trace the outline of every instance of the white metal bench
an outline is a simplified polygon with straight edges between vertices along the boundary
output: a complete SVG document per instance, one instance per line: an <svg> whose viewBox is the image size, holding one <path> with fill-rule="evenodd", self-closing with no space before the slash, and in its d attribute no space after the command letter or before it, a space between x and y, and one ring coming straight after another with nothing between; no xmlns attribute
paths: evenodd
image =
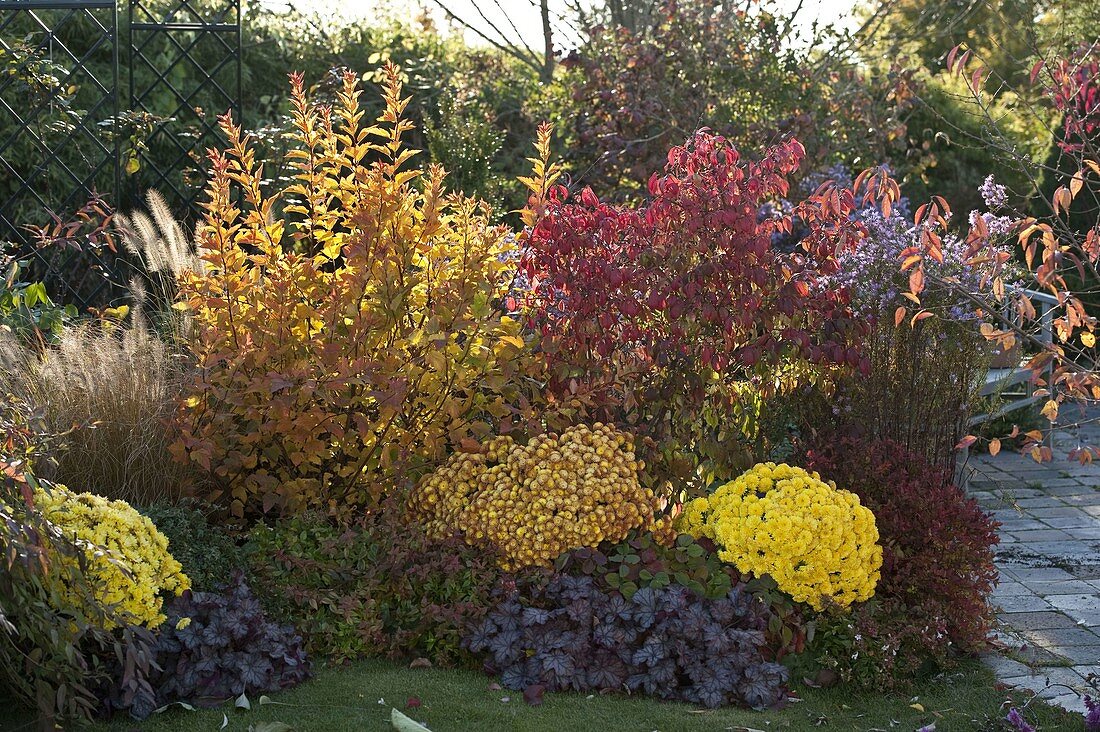
<svg viewBox="0 0 1100 732"><path fill-rule="evenodd" d="M1019 364L1013 367L1003 368L992 368L987 371L984 382L978 391L981 397L997 397L1009 400L987 413L972 416L968 422L972 427L1001 417L1013 411L1024 408L1041 400L1046 400L1050 396L1035 396L1035 386L1032 380L1033 372L1025 366L1031 356L1022 356ZM1057 298L1050 294L1031 290L1021 291L1029 297L1036 308L1041 329L1037 337L1044 345L1053 341L1053 312L1058 303ZM1049 383L1052 372L1052 366L1047 365L1046 370L1047 389L1053 389Z"/></svg>

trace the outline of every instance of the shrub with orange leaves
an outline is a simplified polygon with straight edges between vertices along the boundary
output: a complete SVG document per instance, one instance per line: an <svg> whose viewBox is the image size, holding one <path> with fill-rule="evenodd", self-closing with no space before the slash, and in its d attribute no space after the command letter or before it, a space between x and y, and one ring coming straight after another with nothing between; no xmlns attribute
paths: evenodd
<svg viewBox="0 0 1100 732"><path fill-rule="evenodd" d="M445 172L436 165L422 171L409 165L416 152L402 138L413 127L405 118L399 69L385 68L384 111L373 125L364 124L359 77L348 72L332 109L310 101L300 76L292 76L294 143L288 155L295 177L287 186L270 191L249 137L227 117L221 123L230 147L211 154L212 172L198 244L205 268L181 279L181 302L194 321L193 349L201 372L181 404L182 437L175 451L212 473L219 493L237 515L317 509L336 513L372 508L387 492L413 480L452 445L506 428L522 401L506 393L525 350L519 323L502 314L498 304L515 274L508 230L491 224L493 213L485 202L445 192Z"/></svg>

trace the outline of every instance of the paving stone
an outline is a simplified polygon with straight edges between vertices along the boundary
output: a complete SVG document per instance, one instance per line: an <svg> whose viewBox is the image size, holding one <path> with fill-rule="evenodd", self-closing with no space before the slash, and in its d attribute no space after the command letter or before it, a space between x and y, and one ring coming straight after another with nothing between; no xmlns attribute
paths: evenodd
<svg viewBox="0 0 1100 732"><path fill-rule="evenodd" d="M1019 499L1032 497L1038 497L1046 495L1042 489L1021 486L1010 489L1006 489L1003 493L1004 497L1013 499L1018 501Z"/></svg>
<svg viewBox="0 0 1100 732"><path fill-rule="evenodd" d="M1048 667L1041 669L1033 670L1028 674L1006 678L1004 682L1014 687L1028 690L1045 699L1055 698L1070 694L1077 694L1079 690L1085 690L1085 680L1070 667Z"/></svg>
<svg viewBox="0 0 1100 732"><path fill-rule="evenodd" d="M998 634L1014 658L985 659L1004 682L1028 689L1061 706L1078 711L1082 710L1081 694L1088 689L1085 677L1100 670L1100 465L1082 466L1064 459L1039 465L1026 456L1007 452L995 456L974 455L969 465L971 480L968 488L1001 525L1002 545L996 549L996 560L1002 578L991 601L1002 609ZM1100 443L1100 427L1057 431L1053 437L1056 455L1063 454L1087 436Z"/></svg>
<svg viewBox="0 0 1100 732"><path fill-rule="evenodd" d="M1044 698L1051 698L1071 693L1084 691L1086 686L1083 677L1071 667L1051 667L1042 669L1041 673L1035 675L1046 681L1047 691L1041 694Z"/></svg>
<svg viewBox="0 0 1100 732"><path fill-rule="evenodd" d="M1070 661L1073 665L1088 664L1094 664L1100 661L1100 644L1093 645L1071 646L1057 649L1057 653Z"/></svg>
<svg viewBox="0 0 1100 732"><path fill-rule="evenodd" d="M1032 669L1026 665L998 653L987 653L982 656L983 663L994 671L998 678L1019 677L1025 677L1032 674ZM1083 666L1080 668L1088 668Z"/></svg>
<svg viewBox="0 0 1100 732"><path fill-rule="evenodd" d="M1031 644L1025 644L1012 653L1013 657L1032 667L1038 668L1057 667L1064 667L1073 662L1064 656L1056 654L1045 648Z"/></svg>
<svg viewBox="0 0 1100 732"><path fill-rule="evenodd" d="M1061 610L1078 610L1095 611L1100 610L1100 594L1095 592L1090 594L1086 593L1066 595L1054 595L1044 598L1054 607Z"/></svg>
<svg viewBox="0 0 1100 732"><path fill-rule="evenodd" d="M1068 483L1063 485L1057 485L1049 486L1045 484L1042 487L1042 491L1048 495L1061 496L1065 496L1087 494L1092 492L1096 489L1091 485L1086 485L1074 483Z"/></svg>
<svg viewBox="0 0 1100 732"><path fill-rule="evenodd" d="M1065 530L1074 529L1093 529L1100 528L1100 518L1096 517L1077 511L1077 515L1073 516L1061 517L1041 518L1045 523L1053 528Z"/></svg>
<svg viewBox="0 0 1100 732"><path fill-rule="evenodd" d="M1100 637L1085 628L1072 627L1070 628L1056 628L1033 630L1022 630L1021 635L1024 639L1060 654L1065 650L1071 650L1077 647L1087 647L1091 646L1100 647ZM1100 660L1099 655L1096 660Z"/></svg>
<svg viewBox="0 0 1100 732"><path fill-rule="evenodd" d="M1006 597L1033 594L1028 587L1021 583L1005 577L993 588L992 597ZM1089 587L1095 589L1094 585L1089 582Z"/></svg>
<svg viewBox="0 0 1100 732"><path fill-rule="evenodd" d="M1000 524L1000 530L1016 534L1023 531L1038 530L1048 531L1051 528L1038 519L1030 518L1015 518L1008 520L998 520Z"/></svg>
<svg viewBox="0 0 1100 732"><path fill-rule="evenodd" d="M1067 508L1066 498L1054 496L1043 495L1039 497L1018 499L1014 504L1022 511L1029 513L1033 512L1037 509L1044 509Z"/></svg>
<svg viewBox="0 0 1100 732"><path fill-rule="evenodd" d="M1001 567L1003 573L1008 575L1020 581L1025 581L1030 580L1041 581L1071 580L1076 578L1073 575L1063 569L1054 567L1037 567L1025 565L1017 566L1006 565Z"/></svg>
<svg viewBox="0 0 1100 732"><path fill-rule="evenodd" d="M1089 582L1074 580L1040 581L1029 580L1020 583L1036 594L1044 597L1054 595L1081 595L1095 593L1098 589Z"/></svg>
<svg viewBox="0 0 1100 732"><path fill-rule="evenodd" d="M1078 665L1072 667L1075 671L1085 679L1086 683L1095 684L1100 684L1100 665ZM1092 680L1090 682L1090 676Z"/></svg>
<svg viewBox="0 0 1100 732"><path fill-rule="evenodd" d="M1044 528L1032 530L1020 530L1009 527L1005 528L1014 535L1018 542L1036 543L1057 542L1069 541L1073 538L1068 534L1060 529Z"/></svg>
<svg viewBox="0 0 1100 732"><path fill-rule="evenodd" d="M1000 609L1003 614L1028 613L1050 611L1053 606L1045 599L1035 595L1026 595L1024 596L1011 596L992 600L992 604ZM1005 618L1004 622L1011 626L1012 622L1011 618Z"/></svg>
<svg viewBox="0 0 1100 732"><path fill-rule="evenodd" d="M1045 519L1049 518L1064 517L1079 517L1080 510L1076 508L1063 505L1057 506L1042 506L1033 508L1029 507L1026 513L1033 516Z"/></svg>
<svg viewBox="0 0 1100 732"><path fill-rule="evenodd" d="M1083 506L1094 506L1100 503L1100 495L1088 494L1076 494L1078 495L1056 497L1066 505Z"/></svg>
<svg viewBox="0 0 1100 732"><path fill-rule="evenodd" d="M1063 612L1076 622L1078 626L1087 628L1100 635L1100 609L1068 609Z"/></svg>
<svg viewBox="0 0 1100 732"><path fill-rule="evenodd" d="M1073 693L1068 693L1063 695L1047 699L1048 703L1062 708L1069 712L1077 714L1085 714L1086 708L1084 704L1082 695Z"/></svg>
<svg viewBox="0 0 1100 732"><path fill-rule="evenodd" d="M1074 487L1085 486L1093 480L1092 476L1084 478L1073 476L1068 476L1062 475L1063 471L1058 471L1053 475L1042 480L1043 484L1042 488L1045 490L1051 488Z"/></svg>
<svg viewBox="0 0 1100 732"><path fill-rule="evenodd" d="M1096 550L1090 542L1073 541L1071 536L1068 540L1052 541L1032 541L1027 543L1026 550L1037 555L1045 555L1050 558L1065 558L1070 559L1069 564L1093 564L1096 560ZM1059 562L1060 565L1068 562Z"/></svg>
<svg viewBox="0 0 1100 732"><path fill-rule="evenodd" d="M1037 612L1003 613L997 617L1017 631L1026 631L1056 629L1068 629L1077 628L1078 624L1074 619L1063 613L1052 611L1041 611Z"/></svg>

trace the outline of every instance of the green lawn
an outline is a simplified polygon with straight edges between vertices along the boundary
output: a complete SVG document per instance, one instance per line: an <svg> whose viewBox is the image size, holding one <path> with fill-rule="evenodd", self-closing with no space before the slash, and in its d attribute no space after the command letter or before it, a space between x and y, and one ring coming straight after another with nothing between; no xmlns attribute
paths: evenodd
<svg viewBox="0 0 1100 732"><path fill-rule="evenodd" d="M275 696L271 704L259 705L259 698L252 699L252 710L225 708L192 712L175 707L142 723L127 719L94 728L102 732L144 731L217 732L227 714L229 730L247 731L251 725L280 720L299 732L388 730L391 705L403 710L409 697L419 697L422 707L405 711L437 732L497 730L632 732L711 730L896 730L910 732L935 721L937 732L996 729L988 725L1009 695L995 689L993 674L974 661L960 671L912 690L915 697L857 694L845 687L828 690L801 689L804 699L781 711L761 713L739 710L707 711L640 698L549 693L542 707L529 707L516 693L489 690L492 679L470 671L412 670L384 661L365 661L343 669L322 669L314 680L298 688ZM1065 714L1036 703L1027 710L1028 718L1042 730L1078 731L1084 728L1081 716ZM0 716L0 729L16 732L21 726ZM1014 703L1021 704L1025 698L1017 694Z"/></svg>

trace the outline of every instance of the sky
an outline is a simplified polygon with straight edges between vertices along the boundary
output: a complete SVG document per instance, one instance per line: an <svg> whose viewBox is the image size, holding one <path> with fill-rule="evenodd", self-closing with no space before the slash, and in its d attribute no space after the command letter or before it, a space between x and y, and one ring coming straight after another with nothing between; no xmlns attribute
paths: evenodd
<svg viewBox="0 0 1100 732"><path fill-rule="evenodd" d="M514 43L518 35L537 48L541 42L541 23L537 8L530 0L442 0L455 15L479 26L491 34L485 22L479 18L474 6L475 2L490 20L498 27L506 30ZM446 29L448 24L443 13L437 9L431 0L292 0L299 9L309 8L347 20L368 17L378 12L380 6L385 7L398 16L412 17L423 7L429 8L437 18L438 27ZM857 26L852 10L853 0L802 0L802 8L799 14L799 26L807 28L815 19L822 23L831 23L853 31ZM777 0L780 6L795 9L800 0ZM560 11L563 6L562 0L550 0L551 12ZM473 32L465 31L467 41L473 43L481 42ZM287 0L261 0L274 7L285 4ZM514 25L518 34L507 24L509 19Z"/></svg>

